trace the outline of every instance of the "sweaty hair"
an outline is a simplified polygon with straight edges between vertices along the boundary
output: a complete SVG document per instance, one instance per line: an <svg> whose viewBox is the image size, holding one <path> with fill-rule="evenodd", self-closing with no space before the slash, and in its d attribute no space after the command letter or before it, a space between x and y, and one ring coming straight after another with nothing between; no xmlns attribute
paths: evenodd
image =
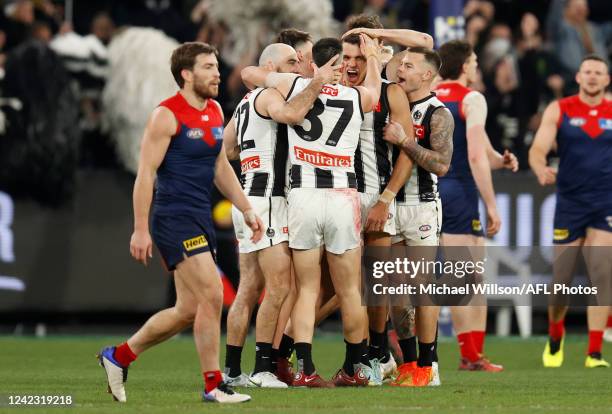
<svg viewBox="0 0 612 414"><path fill-rule="evenodd" d="M193 70L196 59L197 56L201 54L212 54L217 55L218 53L215 47L203 42L189 42L184 43L173 51L170 61L171 65L171 71L176 82L181 89L184 85L184 80L181 74L182 69Z"/></svg>
<svg viewBox="0 0 612 414"><path fill-rule="evenodd" d="M375 15L358 14L360 15L355 15L349 18L346 24L349 30L356 28L382 29L384 27L380 21L379 16Z"/></svg>
<svg viewBox="0 0 612 414"><path fill-rule="evenodd" d="M335 55L341 55L342 51L342 45L339 39L333 38L322 38L314 44L312 51L314 63L319 67L324 65Z"/></svg>
<svg viewBox="0 0 612 414"><path fill-rule="evenodd" d="M441 58L439 54L435 50L423 47L412 47L407 50L411 53L423 54L425 61L429 64L435 69L436 73L440 71L441 63Z"/></svg>
<svg viewBox="0 0 612 414"><path fill-rule="evenodd" d="M276 41L278 43L283 43L291 46L295 48L300 45L307 42L312 42L311 35L307 32L292 28L284 29L278 34Z"/></svg>
<svg viewBox="0 0 612 414"><path fill-rule="evenodd" d="M440 76L444 79L455 80L461 76L462 72L463 64L466 63L473 52L472 46L468 42L460 40L453 40L442 45L438 50L439 57L441 58L442 66L439 72Z"/></svg>
<svg viewBox="0 0 612 414"><path fill-rule="evenodd" d="M596 61L604 63L609 69L609 64L607 60L606 60L602 57L596 54L592 53L584 56L581 61L580 65L586 61Z"/></svg>
<svg viewBox="0 0 612 414"><path fill-rule="evenodd" d="M355 15L349 18L347 22L347 28L350 30L357 28L383 29L383 27L377 15L373 15L359 14L360 15ZM359 34L352 34L342 39L342 41L353 45L360 46L360 39Z"/></svg>

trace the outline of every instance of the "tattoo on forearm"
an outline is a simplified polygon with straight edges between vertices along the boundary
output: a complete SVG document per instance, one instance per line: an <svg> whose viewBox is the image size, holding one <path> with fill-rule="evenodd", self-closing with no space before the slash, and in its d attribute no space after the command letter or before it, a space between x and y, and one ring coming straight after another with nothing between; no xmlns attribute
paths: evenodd
<svg viewBox="0 0 612 414"><path fill-rule="evenodd" d="M392 307L391 312L392 322L399 339L406 339L415 336L415 308L409 305L404 307Z"/></svg>
<svg viewBox="0 0 612 414"><path fill-rule="evenodd" d="M430 123L430 136L431 150L427 149L416 143L410 140L406 141L402 148L417 164L428 171L438 175L443 175L448 169L452 157L453 145L452 139L454 128L454 121L451 113L445 109L438 109L433 114Z"/></svg>

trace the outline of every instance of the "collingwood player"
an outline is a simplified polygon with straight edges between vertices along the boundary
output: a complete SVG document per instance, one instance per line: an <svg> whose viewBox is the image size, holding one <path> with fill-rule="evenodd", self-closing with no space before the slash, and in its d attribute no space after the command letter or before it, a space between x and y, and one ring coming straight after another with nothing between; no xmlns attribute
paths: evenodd
<svg viewBox="0 0 612 414"><path fill-rule="evenodd" d="M441 66L440 56L430 48L414 47L402 53L401 63L396 74L397 82L406 94L410 102L414 135L406 133L400 124L393 121L385 128L384 138L394 144L414 161L414 169L408 182L396 197L396 211L397 235L393 242L403 242L409 246L438 246L442 216L441 204L437 186L437 178L446 174L450 164L453 149L452 140L454 125L453 116L431 90L431 85ZM439 306L416 306L416 332L418 339L418 359L414 347L407 338L400 337L400 344L404 357L404 362L399 368L399 375L392 384L399 386L416 386L439 385L439 377L435 364L435 346ZM405 309L398 307L392 307L391 315L395 325L403 324L397 314L403 314ZM435 260L435 249L425 251L431 255L430 259ZM396 326L396 331L402 332L401 328Z"/></svg>
<svg viewBox="0 0 612 414"><path fill-rule="evenodd" d="M383 139L383 127L391 120L398 122L408 134L413 133L408 100L401 87L384 79L381 86L380 99L374 111L366 115L361 127L359 144L355 156L355 168L361 204L362 226L365 246L391 246L391 235L395 235L395 195L402 189L412 170L412 162L404 153L393 159L392 146ZM344 80L348 86L362 85L366 73L366 61L360 50L359 43L359 33L365 34L378 40L379 45L387 41L409 47L424 46L433 46L433 39L429 35L411 30L401 29L384 29L378 17L361 14L353 17L347 22L348 32L343 35L343 58L345 66ZM369 337L370 343L368 359L363 362L367 373L370 366L375 378L370 377L370 385L382 385L382 380L391 377L398 367L388 349L386 326L388 315L388 306L368 306ZM377 371L381 373L380 377L376 377ZM386 64L382 73L388 68Z"/></svg>
<svg viewBox="0 0 612 414"><path fill-rule="evenodd" d="M361 224L360 209L354 165L354 155L359 139L359 132L364 114L371 111L379 100L380 80L377 44L367 36L360 35L362 52L367 57L368 69L364 85L351 88L338 84L342 73L338 69L336 82L324 86L303 124L288 128L291 165L289 202L289 244L292 249L298 288L298 296L291 318L296 342L295 347L298 359L298 371L293 382L293 386L325 387L330 385L317 374L312 359L311 346L315 320L315 307L320 288L321 259L325 249L333 283L341 308L345 340L347 344L347 357L343 366L334 377L333 381L336 386L366 386L368 382L360 367L364 318L360 294L360 238ZM291 97L307 86L311 80L285 74L269 74L265 84L277 87L282 94ZM313 60L319 63L342 51L341 41L331 38L319 40L313 47Z"/></svg>
<svg viewBox="0 0 612 414"><path fill-rule="evenodd" d="M241 279L238 291L238 297L250 296L257 299L261 285L265 283L266 293L258 311L256 326L256 356L255 369L249 378L240 371L240 356L254 303L237 300L230 310L228 317L228 332L225 374L228 382L235 385L257 386L271 388L286 388L287 384L281 381L274 375L272 367L272 344L281 307L289 291L291 280L291 260L288 246L287 205L285 194L285 184L288 150L286 125L301 122L320 91L323 84L332 80L334 72L330 62L318 71L311 83L287 103L276 89L257 88L247 94L238 105L224 135L224 141L230 158L241 158L241 183L245 194L264 223L265 235L256 243L252 242L247 227L237 211L233 211L233 220L237 238L239 242ZM296 51L290 46L277 43L266 47L260 56L260 66L281 72L294 72L298 71Z"/></svg>

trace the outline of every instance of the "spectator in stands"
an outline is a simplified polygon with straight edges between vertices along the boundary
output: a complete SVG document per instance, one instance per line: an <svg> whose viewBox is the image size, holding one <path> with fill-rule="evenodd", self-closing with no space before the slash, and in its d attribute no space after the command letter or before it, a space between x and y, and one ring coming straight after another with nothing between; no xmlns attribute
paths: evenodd
<svg viewBox="0 0 612 414"><path fill-rule="evenodd" d="M579 67L583 56L592 53L607 57L606 44L612 42L612 22L602 25L598 25L588 21L589 13L589 8L587 0L552 0L547 23L549 37L555 52L563 68L565 80L570 86L569 91L566 87L566 94L575 92L577 87L573 78Z"/></svg>

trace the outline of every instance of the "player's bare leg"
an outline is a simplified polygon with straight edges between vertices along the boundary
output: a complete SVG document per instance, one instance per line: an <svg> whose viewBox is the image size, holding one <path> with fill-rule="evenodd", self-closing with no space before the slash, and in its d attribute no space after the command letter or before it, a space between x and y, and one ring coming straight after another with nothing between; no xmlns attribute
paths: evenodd
<svg viewBox="0 0 612 414"><path fill-rule="evenodd" d="M279 314L273 342L272 355L272 361L273 371L279 379L288 385L292 384L294 374L293 373L290 359L293 352L294 342L293 336L291 333L290 316L297 297L297 290L295 278L295 271L292 263L290 269L290 287L289 292L282 306Z"/></svg>
<svg viewBox="0 0 612 414"><path fill-rule="evenodd" d="M286 384L282 383L275 378L272 371L272 351L273 341L281 308L290 290L291 278L291 257L287 243L281 243L257 252L259 265L264 275L266 293L258 311L256 323L256 359L254 371L250 378L251 382L261 387L285 388Z"/></svg>
<svg viewBox="0 0 612 414"><path fill-rule="evenodd" d="M316 304L320 293L321 283L321 262L323 254L323 246L307 250L293 250L293 261L296 274L297 298L291 316L291 323L295 341L295 349L298 363L297 372L293 384L301 386L311 386L315 384L327 385L317 374L312 359L312 342L314 331Z"/></svg>
<svg viewBox="0 0 612 414"><path fill-rule="evenodd" d="M484 356L484 341L486 333L487 305L482 305L483 298L474 296L468 304L461 306L454 306L450 307L453 326L456 332L461 354L460 370L483 370L493 372L497 372L503 370L503 366L490 363ZM447 247L467 247L470 252L471 260L479 260L483 255L485 238L472 235L447 234L443 233L441 237L441 245Z"/></svg>
<svg viewBox="0 0 612 414"><path fill-rule="evenodd" d="M544 366L553 368L561 366L564 358L563 349L563 340L565 332L564 327L564 320L568 307L565 303L565 299L558 297L553 299L553 303L548 306L549 334L549 338L542 357ZM558 244L554 246L553 274L553 283L557 283L569 285L572 280L576 265L580 252L580 246L585 242L582 237L571 242L562 244Z"/></svg>
<svg viewBox="0 0 612 414"><path fill-rule="evenodd" d="M590 228L588 227L583 249L587 269L592 286L596 286L599 292L597 296L598 304L606 305L609 304L612 289L610 277L610 269L612 269L612 232ZM608 320L609 306L589 306L587 309L587 316L589 335L588 355L584 366L591 367L609 367L609 363L602 358L602 349L603 335Z"/></svg>
<svg viewBox="0 0 612 414"><path fill-rule="evenodd" d="M125 390L123 384L126 380L129 365L143 352L151 347L168 339L194 323L198 306L197 298L187 287L182 279L175 275L176 302L174 307L163 310L151 316L143 326L131 337L124 343L111 350L111 356L122 368L117 369L122 371L115 382L109 378L109 390L117 401L126 402ZM108 371L114 368L110 363L105 367ZM105 357L104 350L99 358Z"/></svg>
<svg viewBox="0 0 612 414"><path fill-rule="evenodd" d="M368 381L359 365L364 351L363 335L365 323L365 310L362 305L360 288L361 280L360 268L361 262L361 248L357 247L340 254L326 253L334 289L339 300L343 326L343 330L346 346L346 357L342 368L334 377L334 384L339 385L367 385Z"/></svg>
<svg viewBox="0 0 612 414"><path fill-rule="evenodd" d="M246 375L242 375L241 366L241 360L242 350L247 336L253 310L260 296L264 286L264 277L258 263L257 252L243 253L239 254L240 279L237 294L229 310L227 318L227 333L226 342L225 371L226 379L231 385L242 386L247 385L248 379Z"/></svg>
<svg viewBox="0 0 612 414"><path fill-rule="evenodd" d="M367 306L368 335L370 340L369 353L369 360L376 359L379 361L383 359L387 360L389 356L389 352L387 344L386 331L386 326L389 312L388 305L381 306ZM387 233L374 232L365 234L365 242L366 246L381 247L391 247L391 238Z"/></svg>

